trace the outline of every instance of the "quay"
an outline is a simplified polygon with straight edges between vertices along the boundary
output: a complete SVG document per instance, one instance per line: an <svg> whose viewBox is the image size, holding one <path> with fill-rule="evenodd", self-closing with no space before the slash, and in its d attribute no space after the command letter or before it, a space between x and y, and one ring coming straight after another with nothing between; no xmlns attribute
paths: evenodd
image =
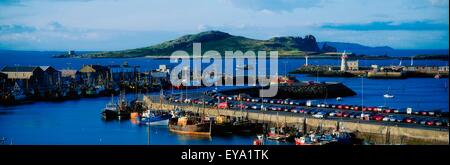
<svg viewBox="0 0 450 165"><path fill-rule="evenodd" d="M393 79L417 77L444 78L442 77L449 78L449 66L413 66L413 59L411 59L411 65L402 65L402 62L400 61L399 65L381 66L376 65L366 66L360 66L358 60L348 60L351 58L344 53L343 53L341 57L341 62L340 66L333 66L329 65L319 66L309 65L307 58L305 59L306 63L302 66L290 72L292 74L308 74L311 76L334 77L361 77L389 79Z"/></svg>
<svg viewBox="0 0 450 165"><path fill-rule="evenodd" d="M252 121L272 124L276 123L280 123L286 126L293 126L307 130L312 130L319 127L324 128L343 130L354 133L358 139L366 139L375 144L430 144L434 145L439 144L449 144L449 133L447 128L436 128L432 127L428 128L408 125L398 123L394 125L390 124L363 120L339 119L320 119L314 118L308 115L286 112L262 111L222 109L206 106L197 106L182 104L177 104L169 103L164 100L160 100L160 95L149 95L144 97L144 105L157 109L169 111L176 109L177 107L183 110L198 113L203 113L209 116L214 116L223 115L233 117L239 117L246 116Z"/></svg>

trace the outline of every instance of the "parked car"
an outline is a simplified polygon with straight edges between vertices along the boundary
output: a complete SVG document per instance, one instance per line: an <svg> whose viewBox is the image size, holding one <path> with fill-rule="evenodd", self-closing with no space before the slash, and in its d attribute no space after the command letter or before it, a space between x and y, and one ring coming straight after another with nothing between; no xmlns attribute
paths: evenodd
<svg viewBox="0 0 450 165"><path fill-rule="evenodd" d="M317 113L312 115L314 118L324 118L325 117L325 113L324 113L320 111L318 112Z"/></svg>
<svg viewBox="0 0 450 165"><path fill-rule="evenodd" d="M426 119L421 119L418 123L422 125L426 125L427 121Z"/></svg>
<svg viewBox="0 0 450 165"><path fill-rule="evenodd" d="M260 110L261 106L258 104L254 104L250 106L250 109L256 110Z"/></svg>
<svg viewBox="0 0 450 165"><path fill-rule="evenodd" d="M342 115L342 117L349 117L349 113L347 112L343 112Z"/></svg>
<svg viewBox="0 0 450 165"><path fill-rule="evenodd" d="M431 119L429 119L426 121L426 125L431 126L433 126L435 123L435 121Z"/></svg>
<svg viewBox="0 0 450 165"><path fill-rule="evenodd" d="M331 117L332 117L336 116L336 112L334 111L331 112L327 115Z"/></svg>
<svg viewBox="0 0 450 165"><path fill-rule="evenodd" d="M434 123L436 126L442 126L443 124L444 123L440 120L435 120Z"/></svg>
<svg viewBox="0 0 450 165"><path fill-rule="evenodd" d="M415 118L411 117L407 117L405 120L406 123L413 123L417 120Z"/></svg>
<svg viewBox="0 0 450 165"><path fill-rule="evenodd" d="M260 102L260 99L258 98L254 98L250 101L252 102L256 102L254 103L259 102Z"/></svg>

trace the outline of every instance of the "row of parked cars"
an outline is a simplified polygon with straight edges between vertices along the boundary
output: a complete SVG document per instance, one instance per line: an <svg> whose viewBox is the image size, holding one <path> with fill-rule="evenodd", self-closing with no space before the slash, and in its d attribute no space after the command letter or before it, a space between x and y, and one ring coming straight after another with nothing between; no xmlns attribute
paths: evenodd
<svg viewBox="0 0 450 165"><path fill-rule="evenodd" d="M395 114L407 114L406 109L391 108L384 106L364 106L356 105L336 104L332 104L318 103L318 104L311 102L298 100L288 99L280 99L258 98L250 97L246 95L242 96L237 95L229 96L217 94L213 97L225 101L239 101L255 103L267 103L271 104L290 105L304 106L322 108L327 108L343 110L363 111L366 112L390 113ZM434 116L439 117L444 115L440 112L432 111L416 111L410 113L413 115L430 116Z"/></svg>
<svg viewBox="0 0 450 165"><path fill-rule="evenodd" d="M217 95L210 99L194 98L185 98L178 96L171 96L166 99L172 102L179 103L184 103L201 105L214 106L225 109L226 108L241 110L239 109L248 110L282 111L287 112L298 113L311 115L312 117L319 118L337 117L379 121L387 122L410 123L432 126L449 126L448 118L438 118L426 117L429 116L437 116L434 114L427 114L424 116L400 115L400 112L393 110L392 112L386 111L386 107L366 107L367 109L363 112L356 108L358 106L345 105L321 104L311 105L307 106L306 102L295 100L268 99L254 98L242 96L231 96ZM399 113L397 114L388 114L390 113ZM310 107L311 108L306 108L305 106ZM346 111L348 110L354 110L352 111Z"/></svg>
<svg viewBox="0 0 450 165"><path fill-rule="evenodd" d="M355 105L335 104L329 104L322 103L318 104L311 104L308 106L313 107L331 108L345 110L364 111L375 112L384 113L403 114L407 114L407 113L406 109L388 108L390 107L382 106L363 106ZM411 112L412 115L431 116L441 117L443 114L439 112L433 111L414 111L416 112Z"/></svg>

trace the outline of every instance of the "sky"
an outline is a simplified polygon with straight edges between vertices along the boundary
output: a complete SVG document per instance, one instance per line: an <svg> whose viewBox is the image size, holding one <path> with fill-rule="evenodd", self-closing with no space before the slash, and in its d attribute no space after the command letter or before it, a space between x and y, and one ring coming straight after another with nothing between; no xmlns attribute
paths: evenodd
<svg viewBox="0 0 450 165"><path fill-rule="evenodd" d="M67 0L63 1L53 0L0 0L0 49L27 50L121 50L148 46L179 37L186 34L193 34L209 30L220 30L231 34L257 39L267 39L278 36L304 36L310 34L314 35L318 41L329 41L357 43L370 46L388 46L398 49L448 49L449 41L449 0L443 0L188 0Z"/></svg>

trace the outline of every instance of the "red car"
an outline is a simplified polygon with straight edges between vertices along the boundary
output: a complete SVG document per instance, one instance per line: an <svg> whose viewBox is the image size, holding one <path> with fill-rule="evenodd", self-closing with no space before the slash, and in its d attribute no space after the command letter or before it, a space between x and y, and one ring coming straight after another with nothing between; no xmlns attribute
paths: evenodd
<svg viewBox="0 0 450 165"><path fill-rule="evenodd" d="M343 107L348 110L349 108L350 110L350 106L347 105Z"/></svg>
<svg viewBox="0 0 450 165"><path fill-rule="evenodd" d="M434 121L428 121L427 120L426 125L431 126L435 125L434 124Z"/></svg>
<svg viewBox="0 0 450 165"><path fill-rule="evenodd" d="M408 123L413 123L414 121L414 119L410 118L406 118L405 122Z"/></svg>
<svg viewBox="0 0 450 165"><path fill-rule="evenodd" d="M374 118L373 119L377 121L383 121L381 120L385 117L381 115L376 115L372 117Z"/></svg>
<svg viewBox="0 0 450 165"><path fill-rule="evenodd" d="M375 109L372 107L367 107L368 112L369 111L373 111Z"/></svg>
<svg viewBox="0 0 450 165"><path fill-rule="evenodd" d="M343 105L338 105L337 107L338 109L342 109L343 107Z"/></svg>
<svg viewBox="0 0 450 165"><path fill-rule="evenodd" d="M394 112L390 109L386 109L385 108L384 113L391 113Z"/></svg>
<svg viewBox="0 0 450 165"><path fill-rule="evenodd" d="M343 112L342 115L344 117L349 117L349 113Z"/></svg>

